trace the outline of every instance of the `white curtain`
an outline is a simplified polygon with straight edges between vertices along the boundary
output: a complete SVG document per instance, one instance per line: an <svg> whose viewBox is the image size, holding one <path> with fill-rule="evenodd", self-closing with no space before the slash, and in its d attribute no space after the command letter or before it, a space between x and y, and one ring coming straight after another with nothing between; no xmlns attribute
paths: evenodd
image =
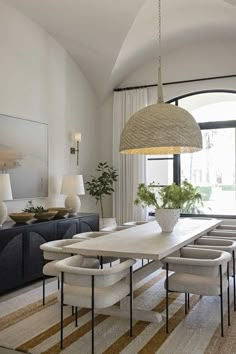
<svg viewBox="0 0 236 354"><path fill-rule="evenodd" d="M118 225L124 222L138 220L145 220L148 212L140 206L134 206L134 202L137 192L138 184L146 181L146 157L141 155L125 155L119 153L119 149L120 137L122 130L132 114L146 106L148 101L147 89L140 89L136 90L114 92L113 109L113 165L118 171L118 182L116 183L113 204L113 215L116 219Z"/></svg>

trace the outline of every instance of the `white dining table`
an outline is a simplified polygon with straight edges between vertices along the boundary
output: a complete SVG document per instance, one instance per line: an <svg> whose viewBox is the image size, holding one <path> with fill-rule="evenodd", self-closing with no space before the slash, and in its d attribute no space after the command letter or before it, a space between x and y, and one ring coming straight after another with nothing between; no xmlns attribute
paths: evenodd
<svg viewBox="0 0 236 354"><path fill-rule="evenodd" d="M128 228L121 231L117 231L106 235L69 245L64 247L65 251L71 254L78 254L86 256L107 256L119 258L131 258L153 260L143 267L138 269L134 272L133 281L136 284L147 276L154 272L162 266L161 259L169 255L183 247L193 242L198 238L220 225L222 221L214 218L188 217L190 218L180 218L172 233L163 233L156 221L149 222L144 224ZM133 314L134 319L155 322L160 322L163 318L158 312L134 309ZM122 307L115 306L102 311L102 313L118 316L127 316L126 304Z"/></svg>
<svg viewBox="0 0 236 354"><path fill-rule="evenodd" d="M74 244L68 245L64 249L71 253L77 253L86 256L108 256L124 258L149 259L156 260L160 260L184 246L192 242L209 231L220 225L221 221L213 218L193 218L180 218L172 233L163 233L156 221L149 222L144 224L132 227L96 238Z"/></svg>

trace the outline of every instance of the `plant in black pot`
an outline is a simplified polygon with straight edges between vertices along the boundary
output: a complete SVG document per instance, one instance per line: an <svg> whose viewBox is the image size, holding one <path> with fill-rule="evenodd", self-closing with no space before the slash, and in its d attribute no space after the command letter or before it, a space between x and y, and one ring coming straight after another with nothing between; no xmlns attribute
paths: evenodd
<svg viewBox="0 0 236 354"><path fill-rule="evenodd" d="M111 166L106 162L99 162L96 169L97 173L97 176L91 176L91 180L87 182L86 183L86 189L89 193L91 196L95 197L96 201L96 203L100 203L101 216L102 220L104 219L104 215L103 200L106 196L111 195L114 191L114 183L117 181L118 177L117 170Z"/></svg>

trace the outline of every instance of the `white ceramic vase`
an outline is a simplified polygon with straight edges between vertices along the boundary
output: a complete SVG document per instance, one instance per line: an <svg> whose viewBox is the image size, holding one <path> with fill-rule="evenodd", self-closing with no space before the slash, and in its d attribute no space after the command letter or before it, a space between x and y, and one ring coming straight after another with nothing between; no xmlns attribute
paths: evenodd
<svg viewBox="0 0 236 354"><path fill-rule="evenodd" d="M172 232L175 226L179 219L180 215L180 209L156 209L155 213L156 219L163 232L168 232L168 233Z"/></svg>

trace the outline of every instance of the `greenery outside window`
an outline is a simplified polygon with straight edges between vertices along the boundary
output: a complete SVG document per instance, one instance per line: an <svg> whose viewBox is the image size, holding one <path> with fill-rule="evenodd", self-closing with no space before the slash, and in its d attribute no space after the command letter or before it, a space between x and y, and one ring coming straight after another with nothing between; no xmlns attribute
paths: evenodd
<svg viewBox="0 0 236 354"><path fill-rule="evenodd" d="M197 211L200 214L227 216L236 215L236 92L215 90L210 92L208 91L193 93L173 99L169 103L175 104L190 111L199 124L202 131L203 141L203 150L196 153L190 154L175 155L163 166L160 162L160 157L157 158L156 167L154 168L153 160L147 160L147 171L149 175L155 176L156 169L156 177L155 182L163 183L157 179L160 176L167 176L165 184L169 184L173 181L178 184L186 178L189 182L198 187L203 196L204 206ZM172 174L173 180L169 179ZM152 182L149 178L147 182ZM169 164L172 160L172 165Z"/></svg>

